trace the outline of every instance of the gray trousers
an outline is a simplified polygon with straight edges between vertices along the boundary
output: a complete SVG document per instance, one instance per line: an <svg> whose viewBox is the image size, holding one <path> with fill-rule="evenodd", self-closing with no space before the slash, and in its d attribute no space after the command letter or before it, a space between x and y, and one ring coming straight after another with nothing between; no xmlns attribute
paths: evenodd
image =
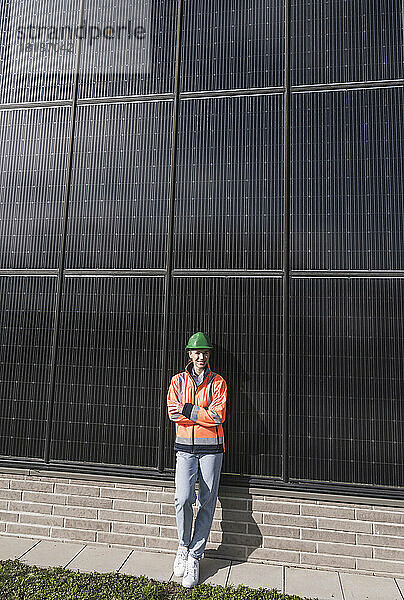
<svg viewBox="0 0 404 600"><path fill-rule="evenodd" d="M217 500L220 476L223 459L223 453L211 454L194 454L176 451L176 466L175 481L176 485L175 496L175 504L177 525L179 545L187 547L191 556L198 559L202 557L209 535ZM193 516L192 505L196 499L195 484L199 476L198 511L195 519L193 535L191 539Z"/></svg>

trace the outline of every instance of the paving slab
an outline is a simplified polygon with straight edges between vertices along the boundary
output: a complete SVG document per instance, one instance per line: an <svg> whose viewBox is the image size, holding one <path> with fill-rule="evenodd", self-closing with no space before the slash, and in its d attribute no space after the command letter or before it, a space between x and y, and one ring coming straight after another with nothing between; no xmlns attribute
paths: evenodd
<svg viewBox="0 0 404 600"><path fill-rule="evenodd" d="M359 575L347 573L340 573L340 576L345 600L403 600L400 592L393 578L389 578L376 576Z"/></svg>
<svg viewBox="0 0 404 600"><path fill-rule="evenodd" d="M285 593L292 595L294 594L302 597L313 598L320 600L343 600L341 588L337 572L323 571L312 569L297 568L291 567L285 567Z"/></svg>
<svg viewBox="0 0 404 600"><path fill-rule="evenodd" d="M16 559L20 557L28 550L37 544L40 540L32 538L20 538L11 536L1 535L0 538L0 560Z"/></svg>
<svg viewBox="0 0 404 600"><path fill-rule="evenodd" d="M128 559L119 570L120 573L123 573L136 576L144 575L150 578L162 581L169 581L173 571L174 554L155 553L149 552L133 551L130 555Z"/></svg>
<svg viewBox="0 0 404 600"><path fill-rule="evenodd" d="M215 559L204 558L200 560L200 576L199 583L204 583L208 584L225 586L228 578L231 564L231 560Z"/></svg>
<svg viewBox="0 0 404 600"><path fill-rule="evenodd" d="M404 579L399 578L401 579L396 578L395 580L400 590L403 597L404 599Z"/></svg>
<svg viewBox="0 0 404 600"><path fill-rule="evenodd" d="M230 568L231 562L230 560L216 559L204 558L200 560L200 574L199 583L204 583L208 584L225 586L226 584ZM181 584L183 578L178 578L173 576L171 580Z"/></svg>
<svg viewBox="0 0 404 600"><path fill-rule="evenodd" d="M26 564L41 567L47 567L66 566L74 557L86 544L73 543L67 542L55 542L46 540L42 540L37 545L24 555L20 560Z"/></svg>
<svg viewBox="0 0 404 600"><path fill-rule="evenodd" d="M126 559L131 553L130 549L96 546L90 546L88 545L67 565L69 569L82 571L85 572L90 572L94 571L102 573L117 571L123 564Z"/></svg>
<svg viewBox="0 0 404 600"><path fill-rule="evenodd" d="M241 584L242 585L257 589L259 588L276 589L280 592L282 589L282 566L268 565L248 562L238 562L232 561L229 578L227 584L236 587Z"/></svg>

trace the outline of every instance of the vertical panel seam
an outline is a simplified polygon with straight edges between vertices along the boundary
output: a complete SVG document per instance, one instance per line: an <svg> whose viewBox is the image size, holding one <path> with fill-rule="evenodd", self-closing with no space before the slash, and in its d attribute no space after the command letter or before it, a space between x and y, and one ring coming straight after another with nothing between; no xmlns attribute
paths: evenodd
<svg viewBox="0 0 404 600"><path fill-rule="evenodd" d="M285 483L289 481L289 387L288 382L289 372L289 321L290 287L289 244L290 181L290 0L285 0L285 14L284 79L284 118L283 122L284 128L284 216L283 281L283 324L282 379L283 383L282 388L282 478Z"/></svg>

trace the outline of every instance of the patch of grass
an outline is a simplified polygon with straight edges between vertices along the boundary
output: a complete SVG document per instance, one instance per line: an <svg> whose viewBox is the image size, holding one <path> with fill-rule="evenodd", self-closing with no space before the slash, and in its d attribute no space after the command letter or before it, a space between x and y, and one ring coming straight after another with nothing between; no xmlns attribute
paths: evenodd
<svg viewBox="0 0 404 600"><path fill-rule="evenodd" d="M0 561L0 600L302 600L301 598L280 593L275 590L260 589L256 590L242 586L225 588L206 584L199 585L191 591L174 582L169 583L156 581L145 577L137 577L113 572L104 574L95 572L89 573L74 571L60 567L52 568L41 568L27 565L17 560Z"/></svg>

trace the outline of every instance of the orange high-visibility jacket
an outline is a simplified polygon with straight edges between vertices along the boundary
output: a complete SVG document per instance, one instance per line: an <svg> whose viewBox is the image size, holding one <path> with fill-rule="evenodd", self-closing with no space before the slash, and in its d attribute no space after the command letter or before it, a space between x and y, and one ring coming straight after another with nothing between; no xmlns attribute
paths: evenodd
<svg viewBox="0 0 404 600"><path fill-rule="evenodd" d="M224 452L224 436L222 423L225 421L227 390L226 381L219 375L211 371L209 366L205 367L203 380L197 388L195 381L191 375L192 362L185 367L185 371L173 376L168 392L167 401L169 419L176 423L176 437L174 449L182 451L208 453Z"/></svg>

